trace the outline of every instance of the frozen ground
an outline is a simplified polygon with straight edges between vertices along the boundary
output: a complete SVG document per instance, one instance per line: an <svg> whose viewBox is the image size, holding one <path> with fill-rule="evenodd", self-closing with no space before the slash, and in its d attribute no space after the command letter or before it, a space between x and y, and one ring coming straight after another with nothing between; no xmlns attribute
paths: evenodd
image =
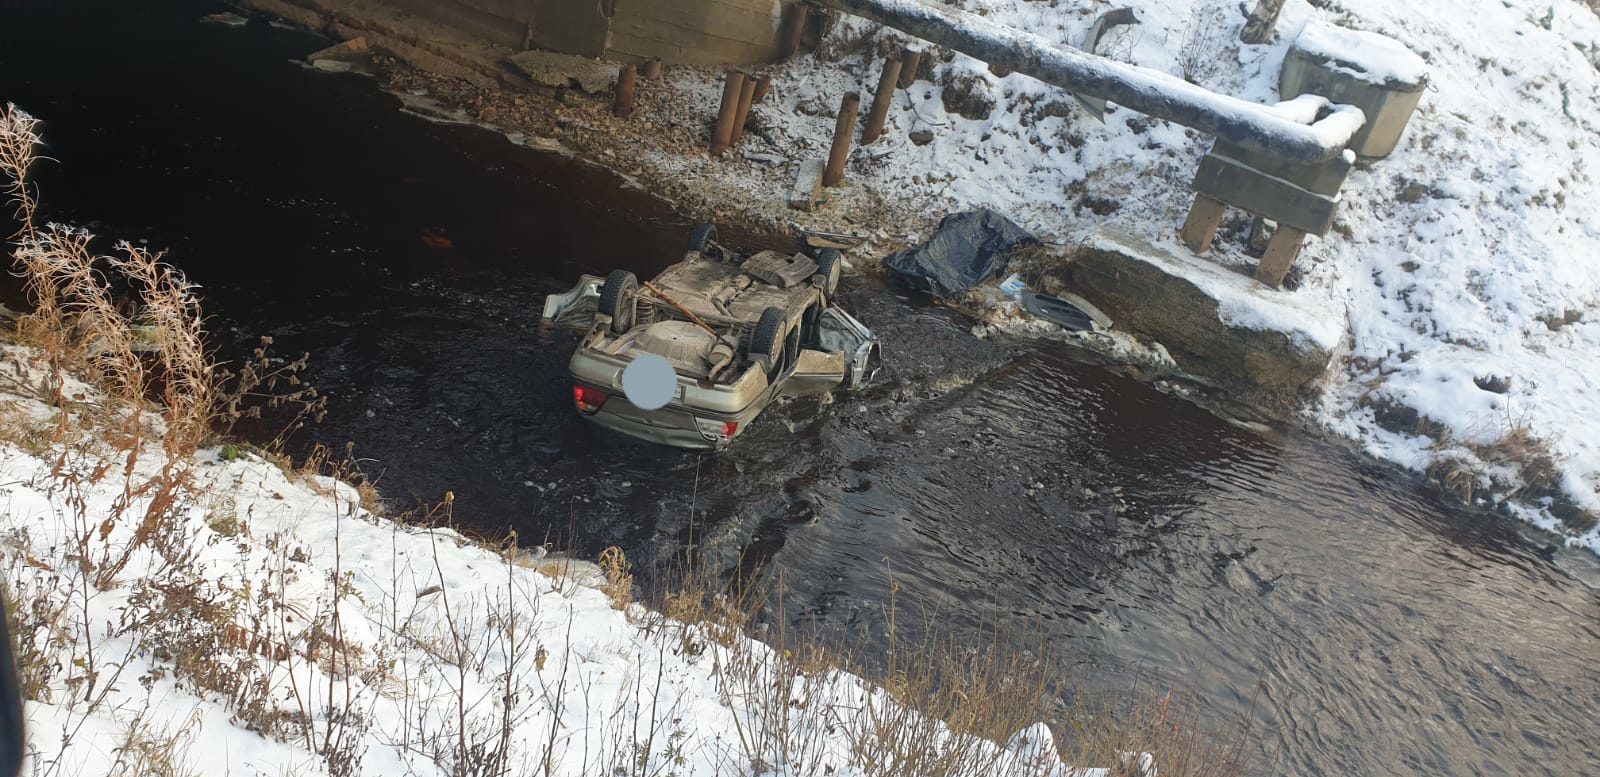
<svg viewBox="0 0 1600 777"><path fill-rule="evenodd" d="M1332 324L1348 348L1307 420L1362 445L1373 454L1429 474L1475 502L1505 509L1565 535L1567 543L1600 551L1600 531L1583 524L1600 510L1600 276L1593 256L1600 231L1600 193L1590 167L1600 163L1600 23L1592 7L1576 0L1464 0L1448 3L1394 3L1381 0L1288 0L1273 43L1253 47L1238 42L1245 4L1187 0L1149 0L1135 5L1144 23L1112 31L1100 51L1256 102L1276 104L1278 70L1292 39L1313 19L1393 37L1425 60L1431 83L1398 149L1387 159L1359 165L1346 184L1335 230L1306 244L1293 291L1256 290L1263 309L1344 310ZM877 248L918 240L939 213L980 206L996 208L1057 245L1071 246L1100 226L1112 225L1157 241L1172 241L1191 200L1188 185L1209 137L1114 106L1101 125L1059 90L1017 73L998 79L976 60L952 53L927 67L928 77L897 93L884 138L854 152L844 188L827 210L837 220L875 206ZM816 52L776 67L772 102L756 107L753 129L739 150L749 161L717 162L671 150L647 152L646 168L727 183L750 201L749 210L780 208L793 166L772 161L825 156L840 94L854 89L869 105L882 55L910 41L894 31L846 16ZM1081 41L1096 14L1113 6L1022 0L960 0L951 4L1069 45ZM721 88L718 73L684 68L671 76L675 95L662 98L669 116L714 110ZM1210 260L1245 270L1246 221L1235 212L1225 224Z"/></svg>
<svg viewBox="0 0 1600 777"><path fill-rule="evenodd" d="M898 759L937 769L930 756L947 758L957 774L1104 777L1105 769L1068 770L1043 724L1024 728L1003 747L917 716L851 675L799 662L716 624L684 625L612 597L624 584L597 565L503 555L445 529L426 529L373 518L354 487L326 478L292 473L257 457L212 450L176 463L194 474L173 501L155 504L164 457L155 441L132 447L110 430L132 428L112 420L93 389L71 383L72 416L66 421L35 398L42 376L21 347L0 346L0 405L5 427L0 449L0 565L15 617L27 703L28 775L188 774L273 775L715 775L757 772L768 777L881 774ZM151 514L161 516L159 532L145 532Z"/></svg>

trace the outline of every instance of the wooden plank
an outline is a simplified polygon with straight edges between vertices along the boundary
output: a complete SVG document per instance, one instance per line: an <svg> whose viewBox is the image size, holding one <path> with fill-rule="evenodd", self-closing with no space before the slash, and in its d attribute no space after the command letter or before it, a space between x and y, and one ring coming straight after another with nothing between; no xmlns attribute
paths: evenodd
<svg viewBox="0 0 1600 777"><path fill-rule="evenodd" d="M1197 195L1180 232L1180 239L1194 253L1203 253L1209 249L1215 234L1220 225L1226 210L1226 205L1221 201L1202 195Z"/></svg>
<svg viewBox="0 0 1600 777"><path fill-rule="evenodd" d="M1259 281L1275 288L1281 287L1282 282L1301 249L1307 234L1300 230L1287 226L1281 226L1269 241L1264 255L1257 267L1255 278Z"/></svg>

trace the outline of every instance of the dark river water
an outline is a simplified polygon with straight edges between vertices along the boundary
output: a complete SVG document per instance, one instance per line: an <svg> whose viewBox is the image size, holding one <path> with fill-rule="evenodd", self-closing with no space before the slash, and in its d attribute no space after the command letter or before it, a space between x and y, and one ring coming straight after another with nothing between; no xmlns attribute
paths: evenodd
<svg viewBox="0 0 1600 777"><path fill-rule="evenodd" d="M1047 640L1088 684L1114 691L1154 679L1194 689L1217 720L1254 706L1264 775L1600 775L1600 596L1563 571L1548 548L1495 518L1451 509L1407 479L1339 448L1305 438L1248 433L1141 384L1074 361L1056 344L972 338L964 321L865 277L847 279L845 300L885 341L886 378L864 394L791 403L768 412L724 455L692 455L600 434L572 414L566 366L575 338L538 327L541 299L584 273L626 267L645 275L678 259L691 224L664 204L583 163L519 147L486 130L424 122L362 77L311 72L290 61L326 43L257 21L242 31L198 25L206 6L175 2L133 17L113 4L14 2L0 5L0 96L44 118L49 157L37 176L53 215L160 248L203 287L220 345L231 354L270 334L284 353L311 352L310 381L332 397L328 419L295 444L358 442L359 465L400 505L457 494L457 520L491 534L514 527L525 541L550 539L583 555L617 543L646 570L694 542L721 568L784 581L796 618L873 629L897 579L901 597L935 603L944 625L957 630L991 622ZM448 238L450 248L429 247L424 233Z"/></svg>

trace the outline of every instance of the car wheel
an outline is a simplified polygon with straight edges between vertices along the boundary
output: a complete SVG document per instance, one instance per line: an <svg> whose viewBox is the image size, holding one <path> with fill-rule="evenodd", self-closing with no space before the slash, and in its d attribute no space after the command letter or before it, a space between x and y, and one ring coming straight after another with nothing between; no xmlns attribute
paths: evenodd
<svg viewBox="0 0 1600 777"><path fill-rule="evenodd" d="M816 260L818 268L814 281L822 291L825 304L831 304L836 295L842 274L842 255L839 250L831 249L824 249L818 253Z"/></svg>
<svg viewBox="0 0 1600 777"><path fill-rule="evenodd" d="M690 236L687 250L698 252L707 259L721 259L721 253L716 245L717 231L715 224L703 223L695 227Z"/></svg>
<svg viewBox="0 0 1600 777"><path fill-rule="evenodd" d="M775 307L768 307L762 312L750 341L749 353L752 360L764 356L769 377L775 371L784 342L784 333L785 315L782 309Z"/></svg>
<svg viewBox="0 0 1600 777"><path fill-rule="evenodd" d="M616 334L625 334L633 327L636 315L636 301L639 285L636 277L633 273L622 270L616 270L610 273L602 287L597 312L611 317L610 329Z"/></svg>

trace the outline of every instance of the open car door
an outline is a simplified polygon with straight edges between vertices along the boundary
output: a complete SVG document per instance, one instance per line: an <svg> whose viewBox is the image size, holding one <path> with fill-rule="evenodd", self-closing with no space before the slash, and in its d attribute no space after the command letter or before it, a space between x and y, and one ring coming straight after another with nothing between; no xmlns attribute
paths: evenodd
<svg viewBox="0 0 1600 777"><path fill-rule="evenodd" d="M838 307L828 307L821 312L817 323L819 344L824 352L842 354L845 364L845 373L842 384L846 389L859 389L868 384L876 375L881 365L881 355L879 342L875 335L860 322Z"/></svg>
<svg viewBox="0 0 1600 777"><path fill-rule="evenodd" d="M600 295L605 279L594 275L583 274L573 289L563 294L547 295L541 321L566 329L582 332L589 332L595 323Z"/></svg>
<svg viewBox="0 0 1600 777"><path fill-rule="evenodd" d="M844 384L849 370L844 354L806 348L800 350L792 372L783 382L779 394L792 397L825 394Z"/></svg>

